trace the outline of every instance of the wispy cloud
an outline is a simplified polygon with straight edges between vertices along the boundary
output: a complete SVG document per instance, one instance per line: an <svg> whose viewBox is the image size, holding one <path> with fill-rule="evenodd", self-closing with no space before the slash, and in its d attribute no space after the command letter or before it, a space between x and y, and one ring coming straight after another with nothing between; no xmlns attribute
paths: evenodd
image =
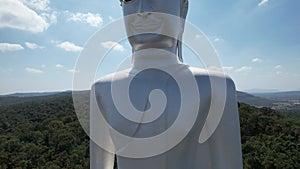
<svg viewBox="0 0 300 169"><path fill-rule="evenodd" d="M70 70L66 70L71 73L76 73L81 72L75 69L68 69Z"/></svg>
<svg viewBox="0 0 300 169"><path fill-rule="evenodd" d="M58 69L64 68L64 66L65 65L57 64L54 66Z"/></svg>
<svg viewBox="0 0 300 169"><path fill-rule="evenodd" d="M254 63L261 63L263 60L260 58L253 58L251 62Z"/></svg>
<svg viewBox="0 0 300 169"><path fill-rule="evenodd" d="M220 38L214 38L214 42L220 42L224 40Z"/></svg>
<svg viewBox="0 0 300 169"><path fill-rule="evenodd" d="M208 70L215 71L223 72L224 71L230 71L234 69L234 67L230 66L216 67L218 66L211 66L207 67Z"/></svg>
<svg viewBox="0 0 300 169"><path fill-rule="evenodd" d="M216 43L224 42L224 40L221 36L215 35L214 36L210 36L208 37L211 42ZM206 38L204 39L208 38L202 35L197 34L197 35L194 36L199 39L200 38Z"/></svg>
<svg viewBox="0 0 300 169"><path fill-rule="evenodd" d="M22 45L18 44L4 43L0 43L0 51L4 52L9 51L15 51L22 50L24 49Z"/></svg>
<svg viewBox="0 0 300 169"><path fill-rule="evenodd" d="M49 24L45 18L46 17L44 17L28 7L22 1L18 0L1 0L0 3L0 16L4 16L5 17L0 17L0 28L9 28L22 30L31 32L35 33L42 32L48 28Z"/></svg>
<svg viewBox="0 0 300 169"><path fill-rule="evenodd" d="M281 65L277 65L273 68L277 69L281 69L283 67Z"/></svg>
<svg viewBox="0 0 300 169"><path fill-rule="evenodd" d="M68 16L69 14L69 19L67 20L78 22L85 23L89 25L94 27L98 27L102 25L103 23L103 19L100 14L96 13L96 14L88 12L89 13L71 13L67 11Z"/></svg>
<svg viewBox="0 0 300 169"><path fill-rule="evenodd" d="M252 67L248 66L244 66L235 70L237 72L248 72L252 70Z"/></svg>
<svg viewBox="0 0 300 169"><path fill-rule="evenodd" d="M50 0L20 0L23 2L28 6L31 8L35 9L36 10L45 11L50 10L49 4L50 2Z"/></svg>
<svg viewBox="0 0 300 169"><path fill-rule="evenodd" d="M44 72L42 70L28 67L26 67L25 70L30 73L37 74L43 74Z"/></svg>
<svg viewBox="0 0 300 169"><path fill-rule="evenodd" d="M105 41L107 42L103 42L102 41L101 46L108 49L113 48L113 50L119 51L123 52L121 51L125 51L124 45L123 47L121 44L120 44L116 42L112 41Z"/></svg>
<svg viewBox="0 0 300 169"><path fill-rule="evenodd" d="M277 65L273 68L276 70L274 70L276 75L282 75L283 74L282 69L282 65Z"/></svg>
<svg viewBox="0 0 300 169"><path fill-rule="evenodd" d="M57 43L56 46L66 51L73 52L77 52L82 50L82 47L76 45L68 41L64 41L66 42L60 42L62 43L54 42Z"/></svg>
<svg viewBox="0 0 300 169"><path fill-rule="evenodd" d="M25 46L31 49L35 49L40 48L40 49L45 47L41 46L40 46L35 43L25 42Z"/></svg>
<svg viewBox="0 0 300 169"><path fill-rule="evenodd" d="M50 27L51 24L53 24L57 23L57 18L58 12L54 11L51 12L43 13L42 12L41 17L45 18L43 19L46 20Z"/></svg>
<svg viewBox="0 0 300 169"><path fill-rule="evenodd" d="M210 71L214 71L221 72L223 71L222 68L223 67L214 66L210 66L206 68Z"/></svg>
<svg viewBox="0 0 300 169"><path fill-rule="evenodd" d="M264 5L270 1L268 0L261 0L261 1L258 5L259 7Z"/></svg>
<svg viewBox="0 0 300 169"><path fill-rule="evenodd" d="M115 21L115 19L111 16L108 17L111 22Z"/></svg>
<svg viewBox="0 0 300 169"><path fill-rule="evenodd" d="M223 69L225 71L230 71L234 69L234 67L230 66L224 66Z"/></svg>

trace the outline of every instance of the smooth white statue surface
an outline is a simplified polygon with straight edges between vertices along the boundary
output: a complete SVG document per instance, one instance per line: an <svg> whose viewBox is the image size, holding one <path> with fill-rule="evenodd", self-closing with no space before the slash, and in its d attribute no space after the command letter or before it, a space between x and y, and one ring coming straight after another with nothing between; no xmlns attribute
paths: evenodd
<svg viewBox="0 0 300 169"><path fill-rule="evenodd" d="M218 72L213 73L203 69L190 67L181 62L181 45L179 41L182 35L184 23L180 22L178 26L169 31L179 35L177 39L157 34L139 34L128 38L133 50L133 66L129 69L108 75L96 81L91 90L90 117L91 132L90 151L90 163L91 169L113 169L114 159L115 154L106 150L99 146L98 142L105 142L105 146L110 147L117 154L118 168L123 169L242 169L242 158L239 123L235 86L233 81L228 77ZM160 12L170 14L185 19L187 8L187 0L128 0L122 3L124 15L136 15L135 20L125 20L127 32L143 30L152 31L161 29L166 22L161 22L160 18L151 12ZM222 103L217 90L212 93L212 81L217 82L222 80L226 82L226 91L224 112L220 122L211 136L203 144L199 142L200 133L212 130L210 124L205 123L212 104L217 105ZM191 121L186 120L172 131L162 143L137 146L130 139L125 143L120 141L112 131L117 131L125 136L142 139L156 136L171 128L176 122L180 107L186 107L182 114L190 117ZM113 90L117 90L116 94L121 93L123 89L117 88L123 84L130 84L127 94L131 103L137 110L136 115L129 119L122 115L117 107ZM175 145L156 155L138 158L139 154L133 157L123 156L127 150L132 152L139 151L143 154L147 151L166 148L173 141L180 135L186 136ZM176 79L185 83L192 88L192 84L189 80L190 75L195 79L198 99L183 97L180 85ZM99 112L111 126L107 128L107 133L98 132L99 120ZM150 96L157 89L164 93L166 103L161 102L161 92L154 96ZM167 106L155 109L156 105L163 105ZM123 95L120 94L120 98L122 102ZM182 104L185 100L189 104ZM157 147L150 146L157 145Z"/></svg>

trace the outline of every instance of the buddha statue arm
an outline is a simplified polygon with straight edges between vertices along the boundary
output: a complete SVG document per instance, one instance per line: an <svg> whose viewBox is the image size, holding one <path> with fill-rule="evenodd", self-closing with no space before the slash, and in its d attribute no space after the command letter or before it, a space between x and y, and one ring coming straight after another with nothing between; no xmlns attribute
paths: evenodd
<svg viewBox="0 0 300 169"><path fill-rule="evenodd" d="M97 120L99 117L100 109L98 105L99 105L95 94L95 89L96 88L92 87L90 97L90 149L90 169L113 169L114 165L114 154L107 151L100 147L97 143L100 139L102 144L104 141L107 147L108 144L112 146L112 143L110 137L107 137L106 133L99 132L99 128L103 129L104 128L102 124L99 124L99 120Z"/></svg>
<svg viewBox="0 0 300 169"><path fill-rule="evenodd" d="M242 162L242 156L240 134L240 129L238 109L237 104L235 84L230 78L227 78L226 83L227 84L226 101L223 116L218 127L212 137L210 142L212 150L211 150L214 161L215 160L214 164L214 168L227 169L243 169Z"/></svg>
<svg viewBox="0 0 300 169"><path fill-rule="evenodd" d="M114 165L114 154L108 152L104 150L100 147L94 142L91 139L90 141L90 169L113 169Z"/></svg>

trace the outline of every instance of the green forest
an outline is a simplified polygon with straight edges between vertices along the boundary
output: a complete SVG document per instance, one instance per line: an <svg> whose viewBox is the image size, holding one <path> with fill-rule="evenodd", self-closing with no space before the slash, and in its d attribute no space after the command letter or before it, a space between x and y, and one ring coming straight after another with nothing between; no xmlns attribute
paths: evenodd
<svg viewBox="0 0 300 169"><path fill-rule="evenodd" d="M41 100L34 100L29 102L10 105L0 105L0 169L64 169L74 169L89 168L89 139L81 127L78 121L74 109L71 95L67 95ZM238 103L240 116L242 141L243 161L245 169L300 169L300 121L298 115L288 116L284 114L268 108L256 108L243 103Z"/></svg>

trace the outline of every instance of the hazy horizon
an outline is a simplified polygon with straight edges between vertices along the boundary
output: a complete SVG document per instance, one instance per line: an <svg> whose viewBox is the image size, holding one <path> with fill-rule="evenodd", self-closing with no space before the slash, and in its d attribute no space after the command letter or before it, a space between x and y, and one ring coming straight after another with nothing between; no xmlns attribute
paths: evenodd
<svg viewBox="0 0 300 169"><path fill-rule="evenodd" d="M258 93L256 94L261 93L273 93L290 92L300 92L300 89L296 90L280 90L272 89L274 90L270 89L250 89L248 90L237 90L237 92L242 92L251 94ZM73 90L72 89L62 90L44 91L24 91L8 93L0 93L0 96L3 96L17 94L24 94L37 93L35 94L41 93L39 94L46 93L56 93L69 92L73 92ZM88 89L86 90L74 90L77 91L87 91Z"/></svg>

